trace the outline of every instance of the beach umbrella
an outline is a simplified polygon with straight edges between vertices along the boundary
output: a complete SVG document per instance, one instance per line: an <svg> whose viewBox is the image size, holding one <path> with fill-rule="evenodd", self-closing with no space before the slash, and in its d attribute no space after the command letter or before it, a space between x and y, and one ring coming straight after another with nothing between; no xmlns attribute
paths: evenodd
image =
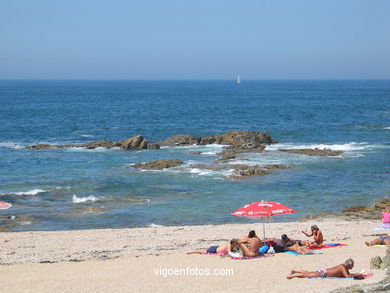
<svg viewBox="0 0 390 293"><path fill-rule="evenodd" d="M272 216L293 213L297 212L293 209L277 202L266 201L262 200L262 201L251 203L244 206L231 214L231 215L239 217L244 217L252 219L257 220L263 219L263 233L265 239L265 219L272 219Z"/></svg>
<svg viewBox="0 0 390 293"><path fill-rule="evenodd" d="M4 202L0 202L0 210L5 209L7 209L11 207L12 205L8 203Z"/></svg>

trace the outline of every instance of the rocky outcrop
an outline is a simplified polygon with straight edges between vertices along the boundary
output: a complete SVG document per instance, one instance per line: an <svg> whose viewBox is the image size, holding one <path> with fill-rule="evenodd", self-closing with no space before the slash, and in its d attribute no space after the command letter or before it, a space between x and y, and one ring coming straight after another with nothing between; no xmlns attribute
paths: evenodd
<svg viewBox="0 0 390 293"><path fill-rule="evenodd" d="M94 149L100 147L106 148L110 148L114 147L119 146L117 142L113 142L109 140L100 140L102 141L98 141L87 143L83 145L82 146L88 149Z"/></svg>
<svg viewBox="0 0 390 293"><path fill-rule="evenodd" d="M279 149L279 151L290 153L300 154L310 156L337 156L343 153L342 151L334 151L330 149L323 149L315 148L313 149L308 148L304 149Z"/></svg>
<svg viewBox="0 0 390 293"><path fill-rule="evenodd" d="M266 144L275 143L276 141L272 139L270 135L266 132L262 133L253 131L231 131L224 134L201 138L191 135L180 134L166 139L158 143L152 144L141 135L134 136L128 139L116 142L109 140L104 140L86 143L87 144L71 144L61 145L39 144L25 147L28 149L43 150L56 148L83 147L89 149L93 149L99 147L109 148L118 147L124 150L145 149L158 149L162 146L182 146L203 144L201 145L217 143L216 144L229 145L229 152L239 153L240 152L263 152Z"/></svg>
<svg viewBox="0 0 390 293"><path fill-rule="evenodd" d="M192 135L176 135L172 137L171 137L159 142L158 144L161 146L181 146L192 145L196 145L200 142L200 138L197 137Z"/></svg>
<svg viewBox="0 0 390 293"><path fill-rule="evenodd" d="M315 215L307 215L300 219L300 221L306 221L319 220L329 218L337 218L345 220L368 220L366 219L373 220L381 220L381 212L385 209L390 209L390 198L385 198L375 203L373 207L359 206L355 206L344 210L339 214L331 213L327 213L327 212Z"/></svg>
<svg viewBox="0 0 390 293"><path fill-rule="evenodd" d="M138 136L135 136L126 140L121 141L120 144L121 149L127 150L140 149L144 149L148 148L148 141L144 139L145 138L141 135L136 135Z"/></svg>
<svg viewBox="0 0 390 293"><path fill-rule="evenodd" d="M236 153L233 151L225 151L223 152L219 153L220 157L217 161L218 162L222 162L220 163L226 162L232 159L236 158Z"/></svg>
<svg viewBox="0 0 390 293"><path fill-rule="evenodd" d="M40 150L44 150L56 148L58 147L56 145L44 144L35 144L37 145L26 146L27 149Z"/></svg>
<svg viewBox="0 0 390 293"><path fill-rule="evenodd" d="M207 170L218 171L232 170L232 174L226 177L229 179L238 180L245 179L249 177L263 176L271 173L273 169L287 169L287 166L277 165L276 164L277 168L273 168L274 165L269 165L265 166L255 165L254 166L241 164L223 165L219 165L193 164L185 169L190 169L194 168Z"/></svg>
<svg viewBox="0 0 390 293"><path fill-rule="evenodd" d="M230 131L224 134L216 135L202 138L200 142L202 145L215 143L217 144L228 145L233 148L242 149L251 149L262 148L264 144L270 144L278 142L272 138L268 133L264 132L262 133L254 131Z"/></svg>
<svg viewBox="0 0 390 293"><path fill-rule="evenodd" d="M180 165L184 163L183 161L175 159L160 159L162 160L158 160L145 163L138 163L131 166L134 168L145 170L161 170L163 169L175 167Z"/></svg>
<svg viewBox="0 0 390 293"><path fill-rule="evenodd" d="M119 142L114 142L110 140L104 140L91 142L83 144L71 144L59 145L41 144L26 146L27 149L42 150L63 148L80 147L88 149L95 149L100 147L110 149L108 148L118 147L124 150L144 149L148 148L149 149L158 149L161 147L157 144L151 144L141 135L137 135L126 140L118 141Z"/></svg>

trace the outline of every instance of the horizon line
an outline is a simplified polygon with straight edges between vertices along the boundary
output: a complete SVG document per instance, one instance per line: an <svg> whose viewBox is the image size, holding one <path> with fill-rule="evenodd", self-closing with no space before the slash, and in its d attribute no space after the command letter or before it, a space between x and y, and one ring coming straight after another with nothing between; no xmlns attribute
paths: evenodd
<svg viewBox="0 0 390 293"><path fill-rule="evenodd" d="M156 79L135 79L119 78L115 79L111 78L81 78L77 79L63 78L0 78L0 81L235 81L235 78L227 79ZM381 81L390 80L390 77L386 78L332 78L302 78L294 79L290 78L270 79L259 79L251 78L245 79L242 81L305 81Z"/></svg>

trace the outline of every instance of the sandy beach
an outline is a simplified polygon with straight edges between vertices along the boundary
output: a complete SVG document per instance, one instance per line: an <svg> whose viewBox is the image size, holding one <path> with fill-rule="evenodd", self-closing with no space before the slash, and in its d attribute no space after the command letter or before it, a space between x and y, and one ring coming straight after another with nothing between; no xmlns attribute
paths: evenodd
<svg viewBox="0 0 390 293"><path fill-rule="evenodd" d="M327 243L336 242L346 243L348 246L324 249L322 254L299 256L282 253L270 257L246 260L236 260L225 257L210 255L186 255L188 251L225 243L231 238L244 236L250 229L257 229L259 236L262 232L262 224L157 227L105 230L88 230L41 232L4 232L0 234L1 249L0 254L0 279L3 285L1 292L179 292L230 292L240 290L247 292L281 292L294 288L302 292L328 292L334 289L359 284L365 284L378 282L385 277L384 270L370 270L370 259L376 255L384 256L385 248L381 246L365 247L364 241L371 239L380 232L372 229L380 225L380 221L366 221L354 222L328 221L317 223L324 234ZM345 279L299 279L287 280L286 277L291 269L301 269L314 270L320 267L329 267L343 262L350 257L355 260L355 267L352 272L364 271L375 274L371 278L360 281ZM311 222L294 222L290 223L266 223L266 236L278 238L284 232L296 239L306 239L300 230L310 228Z"/></svg>

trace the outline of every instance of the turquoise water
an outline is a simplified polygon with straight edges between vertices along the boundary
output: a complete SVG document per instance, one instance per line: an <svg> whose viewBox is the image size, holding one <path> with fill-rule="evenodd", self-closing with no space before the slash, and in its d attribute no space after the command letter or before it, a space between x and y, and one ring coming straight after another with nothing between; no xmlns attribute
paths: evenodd
<svg viewBox="0 0 390 293"><path fill-rule="evenodd" d="M229 214L247 203L260 200L279 201L297 210L297 214L274 217L275 221L295 219L305 215L327 210L337 212L352 205L368 205L390 194L390 80L374 81L243 81L239 86L231 81L0 81L0 201L10 202L14 207L0 212L0 225L6 225L10 231L130 227L156 225L183 225L243 222L251 221L234 217ZM189 168L184 170L144 171L127 168L130 164L165 158L176 158L184 160L186 164L213 162L222 147L213 145L130 151L97 149L89 150L77 148L38 151L23 149L25 145L40 143L62 144L87 142L104 139L119 140L140 134L153 142L178 134L205 136L221 133L229 130L245 130L268 131L280 144L269 146L266 153L248 155L233 161L254 164L278 163L292 166L289 170L276 171L267 176L238 181L226 180L229 171L219 172ZM345 151L341 156L330 158L309 157L278 152L279 147L324 147ZM190 154L191 151L201 151L200 155Z"/></svg>

